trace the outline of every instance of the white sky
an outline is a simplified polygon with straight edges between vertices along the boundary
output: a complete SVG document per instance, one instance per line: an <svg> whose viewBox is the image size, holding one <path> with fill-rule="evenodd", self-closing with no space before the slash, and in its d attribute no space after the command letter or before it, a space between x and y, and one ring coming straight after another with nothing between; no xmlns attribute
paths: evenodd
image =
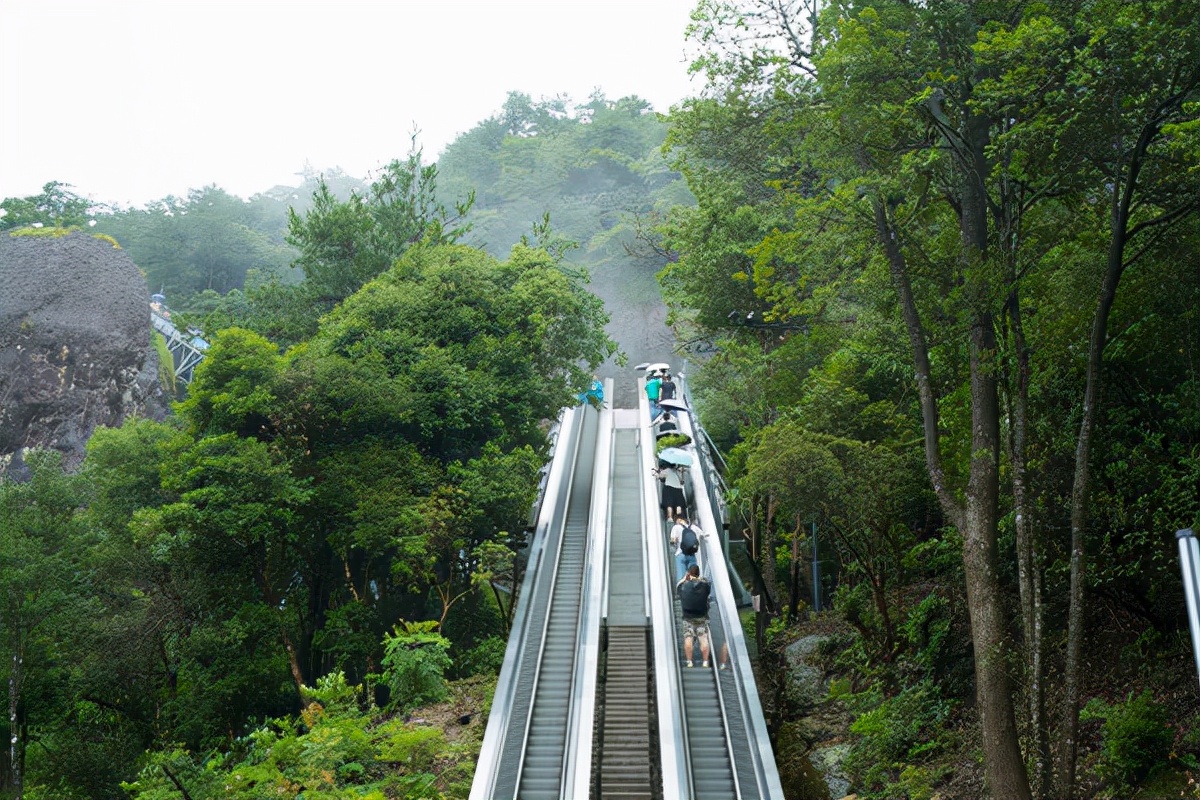
<svg viewBox="0 0 1200 800"><path fill-rule="evenodd" d="M405 157L414 126L428 161L458 135L499 111L509 91L525 92L535 100L563 93L582 104L597 87L612 101L634 93L662 111L700 89L688 79L684 31L695 0L0 0L0 198L34 196L52 179L73 185L77 194L127 207L212 184L245 198L279 183L295 185L306 162L318 171L338 166L358 178L392 159Z"/></svg>

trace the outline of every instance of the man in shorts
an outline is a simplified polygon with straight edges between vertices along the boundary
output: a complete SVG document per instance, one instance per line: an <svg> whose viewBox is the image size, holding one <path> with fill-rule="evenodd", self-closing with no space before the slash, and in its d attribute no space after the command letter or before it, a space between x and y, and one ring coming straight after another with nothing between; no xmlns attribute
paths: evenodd
<svg viewBox="0 0 1200 800"><path fill-rule="evenodd" d="M711 585L708 580L701 578L698 565L692 564L688 569L684 577L677 585L677 592L680 598L683 621L682 627L683 647L686 667L693 667L693 641L699 641L703 667L709 667L710 632L708 618L708 609L711 592Z"/></svg>

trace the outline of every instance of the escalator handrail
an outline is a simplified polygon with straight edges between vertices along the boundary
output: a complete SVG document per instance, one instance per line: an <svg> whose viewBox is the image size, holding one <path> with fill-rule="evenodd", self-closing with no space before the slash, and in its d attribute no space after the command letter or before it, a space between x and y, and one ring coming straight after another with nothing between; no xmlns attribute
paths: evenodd
<svg viewBox="0 0 1200 800"><path fill-rule="evenodd" d="M600 655L600 622L607 605L607 558L612 471L613 412L609 400L601 408L596 441L590 512L587 529L587 545L581 585L581 607L578 620L576 654L564 755L564 769L560 797L585 798L590 792L597 689ZM607 380L603 397L613 397L611 379Z"/></svg>
<svg viewBox="0 0 1200 800"><path fill-rule="evenodd" d="M564 526L571 481L564 479L564 474L574 462L582 427L582 416L578 407L563 410L546 485L546 493L540 508L534 535L530 545L525 575L518 597L509 638L473 779L470 800L488 800L492 798L507 730L510 725L518 679L521 673L525 642L529 635L529 599L537 594L534 587L538 581L553 579L541 569L549 535L555 530L561 538ZM536 658L540 664L540 647Z"/></svg>
<svg viewBox="0 0 1200 800"><path fill-rule="evenodd" d="M668 581L651 579L647 582L652 626L655 673L655 689L663 797L690 800L694 797L687 754L685 724L682 706L682 679L675 635L673 595L666 591ZM666 544L661 533L661 514L656 480L650 472L657 464L656 443L651 426L640 424L642 420L650 421L644 376L638 379L638 433L642 494L642 524L647 573L661 577L667 574Z"/></svg>
<svg viewBox="0 0 1200 800"><path fill-rule="evenodd" d="M702 575L707 576L712 587L718 618L715 623L720 627L723 642L727 645L731 637L727 615L720 613L727 602L718 589L714 568L721 564L721 559L709 556L712 551L721 552L719 535L710 533L700 538L697 560ZM698 517L700 531L713 532L721 530L716 526L705 485L702 479L703 469L687 470L692 479L693 517ZM720 680L714 676L717 699L715 711L719 716L722 728L725 733L725 745L734 787L734 798L744 798L736 766L737 762L729 734L731 721ZM721 654L713 634L712 606L710 606L709 658L712 670L718 670ZM696 431L692 427L691 414L683 414L680 421L681 429L695 440ZM738 698L732 698L737 708L741 709L742 704ZM724 573L725 585L728 590L728 576ZM739 714L738 718L744 718L744 714ZM735 671L734 680L738 679Z"/></svg>
<svg viewBox="0 0 1200 800"><path fill-rule="evenodd" d="M559 544L554 562L542 566L550 568L547 576L550 582L546 598L551 605L544 617L540 631L530 631L529 635L538 634L537 658L531 666L533 671L532 680L533 691L521 741L521 755L514 788L514 800L518 800L525 769L530 738L533 732L534 709L538 701L537 693L540 688L550 623L554 610L553 605L560 578L567 522L572 509L570 499L574 490L575 479L579 464L580 452L584 443L582 431L586 426L584 419L592 408L586 403L576 407L577 415L580 420L580 434L576 436L566 477L565 497L569 499L560 511L561 519L551 526L550 531L556 530ZM564 740L564 765L568 742ZM578 616L576 622L576 633L578 633Z"/></svg>

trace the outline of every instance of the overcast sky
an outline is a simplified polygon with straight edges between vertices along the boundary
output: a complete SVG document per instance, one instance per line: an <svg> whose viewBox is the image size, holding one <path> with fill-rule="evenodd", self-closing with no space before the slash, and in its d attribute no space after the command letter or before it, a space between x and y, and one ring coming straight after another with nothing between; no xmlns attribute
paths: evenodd
<svg viewBox="0 0 1200 800"><path fill-rule="evenodd" d="M0 198L30 196L52 179L73 185L76 192L99 202L135 205L213 183L244 198L280 183L295 185L306 162L318 171L338 166L357 178L406 153L414 126L428 161L459 134L499 111L509 91L525 92L535 100L563 93L582 103L598 88L611 100L636 93L662 112L699 88L688 79L684 34L693 0L0 0Z"/></svg>

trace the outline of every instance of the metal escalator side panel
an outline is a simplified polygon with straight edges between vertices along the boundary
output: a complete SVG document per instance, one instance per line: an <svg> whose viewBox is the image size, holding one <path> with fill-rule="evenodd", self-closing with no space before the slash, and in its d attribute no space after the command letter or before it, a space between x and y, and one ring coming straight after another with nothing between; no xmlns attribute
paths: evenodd
<svg viewBox="0 0 1200 800"><path fill-rule="evenodd" d="M600 654L600 623L604 609L607 584L606 562L609 537L609 512L612 480L613 432L613 416L610 401L606 401L600 410L596 440L589 519L587 526L587 541L580 597L581 605L577 628L575 666L567 731L561 797L586 798L590 787L596 695ZM610 378L606 383L604 397L613 397Z"/></svg>
<svg viewBox="0 0 1200 800"><path fill-rule="evenodd" d="M676 647L673 596L668 590L669 579L662 579L668 569L666 546L663 536L656 480L650 473L656 465L655 441L650 428L649 407L644 376L638 379L639 418L638 441L640 477L646 572L651 577L647 582L651 615L655 672L655 696L659 719L658 725L663 797L672 800L693 800L685 738L685 722L681 705L681 676Z"/></svg>
<svg viewBox="0 0 1200 800"><path fill-rule="evenodd" d="M590 507L598 415L587 405L581 409L583 424L571 476L568 505L545 618L541 647L536 658L529 711L522 737L513 796L528 800L549 800L560 797L568 743L567 735L578 632L583 566Z"/></svg>
<svg viewBox="0 0 1200 800"><path fill-rule="evenodd" d="M470 800L490 800L495 793L497 773L504 758L520 758L521 754L505 753L505 743L518 697L520 680L530 671L525 646L530 635L531 618L537 616L531 606L539 595L537 584L542 580L550 582L553 576L542 569L551 533L560 536L565 517L570 481L569 468L573 465L578 448L581 429L581 408L564 409L558 431L546 484L546 493L540 509L533 538L530 542L525 574L519 591L510 634L472 784ZM557 554L557 544L551 543L552 556ZM526 723L523 717L518 723L523 729ZM523 713L529 711L527 703Z"/></svg>
<svg viewBox="0 0 1200 800"><path fill-rule="evenodd" d="M698 557L705 575L711 579L715 598L715 608L728 646L734 692L723 695L730 727L742 725L750 756L754 759L753 787L740 780L742 797L754 796L774 800L783 800L784 796L756 685L723 549L718 534L723 529L723 521L718 519L710 502L705 476L706 462L702 461L698 468L690 470L694 502L701 529L710 533L710 538L702 542ZM682 423L685 430L696 440L698 422L693 415L680 415L688 417ZM740 770L746 767L740 758L733 760ZM718 652L711 655L716 660Z"/></svg>

